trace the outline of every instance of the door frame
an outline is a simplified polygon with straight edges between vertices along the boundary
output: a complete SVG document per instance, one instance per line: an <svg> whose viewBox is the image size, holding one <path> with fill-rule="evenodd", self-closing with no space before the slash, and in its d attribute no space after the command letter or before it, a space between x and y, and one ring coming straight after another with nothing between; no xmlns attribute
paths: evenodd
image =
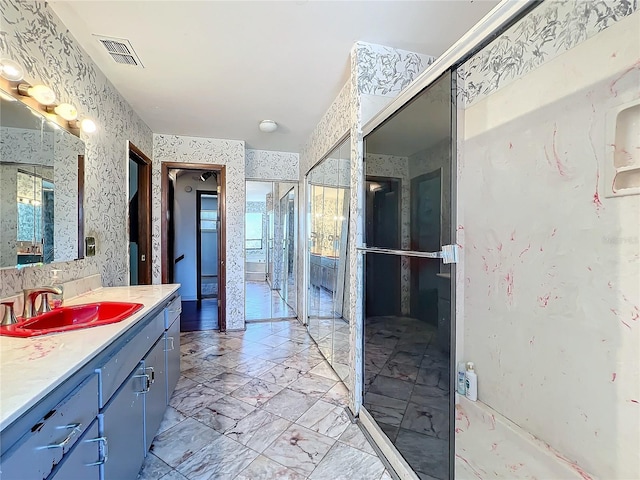
<svg viewBox="0 0 640 480"><path fill-rule="evenodd" d="M197 301L210 298L202 298L201 286L202 274L202 270L201 261L202 257L201 252L202 243L201 232L201 208L202 196L215 196L218 200L218 192L209 190L196 190L196 260L197 282ZM219 271L218 273L218 293L215 300L218 300L220 287L219 276ZM218 237L220 236L219 231L219 217L216 221L217 227ZM220 243L218 240L218 259L220 259ZM218 217L219 215L219 203L218 205Z"/></svg>
<svg viewBox="0 0 640 480"><path fill-rule="evenodd" d="M217 173L218 179L218 198L219 242L218 295L218 320L220 332L226 331L226 200L226 166L217 164L170 162L161 162L161 169L161 282L164 284L168 283L168 275L169 253L167 248L168 242L168 229L169 223L167 215L168 209L169 169L178 169L204 171L211 171Z"/></svg>
<svg viewBox="0 0 640 480"><path fill-rule="evenodd" d="M139 250L138 265L138 285L150 285L152 282L152 260L151 256L152 234L151 221L152 223L151 189L152 167L151 159L146 155L135 145L130 141L128 141L128 160L134 161L138 166L138 239ZM140 259L144 255L145 261Z"/></svg>

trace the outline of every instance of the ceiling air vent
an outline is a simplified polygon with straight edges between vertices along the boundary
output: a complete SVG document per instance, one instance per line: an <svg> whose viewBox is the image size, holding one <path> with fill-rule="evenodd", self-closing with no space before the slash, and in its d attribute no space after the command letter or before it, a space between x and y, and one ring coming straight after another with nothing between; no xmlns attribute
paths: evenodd
<svg viewBox="0 0 640 480"><path fill-rule="evenodd" d="M136 54L131 44L128 40L124 39L94 35L111 56L117 63L141 67L143 68L143 65L139 58Z"/></svg>

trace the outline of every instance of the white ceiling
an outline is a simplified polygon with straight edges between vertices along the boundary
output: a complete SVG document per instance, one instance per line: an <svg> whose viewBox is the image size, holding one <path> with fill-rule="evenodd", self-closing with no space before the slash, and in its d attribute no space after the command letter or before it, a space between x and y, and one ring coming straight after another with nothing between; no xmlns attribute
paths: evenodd
<svg viewBox="0 0 640 480"><path fill-rule="evenodd" d="M53 1L50 5L70 31L154 133L162 133L245 140L248 148L298 152L348 78L351 47L357 40L438 56L499 2L486 0L356 1L158 1ZM115 63L92 34L128 39L144 65L143 69ZM261 119L273 119L281 126L275 133L267 134L257 130Z"/></svg>

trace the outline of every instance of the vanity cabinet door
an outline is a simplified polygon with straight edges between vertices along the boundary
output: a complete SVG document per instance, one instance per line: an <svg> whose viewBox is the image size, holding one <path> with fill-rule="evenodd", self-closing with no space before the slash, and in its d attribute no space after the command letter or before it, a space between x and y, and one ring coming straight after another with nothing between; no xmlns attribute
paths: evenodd
<svg viewBox="0 0 640 480"><path fill-rule="evenodd" d="M108 457L108 448L103 438L99 436L98 422L96 419L70 452L64 458L63 462L58 470L54 472L51 478L53 480L100 480L100 466Z"/></svg>
<svg viewBox="0 0 640 480"><path fill-rule="evenodd" d="M100 416L102 420L102 436L106 438L108 443L108 459L104 465L104 480L135 479L142 465L146 451L144 443L144 406L145 392L149 389L148 376L144 373L142 361L139 366L129 377L115 394Z"/></svg>
<svg viewBox="0 0 640 480"><path fill-rule="evenodd" d="M71 449L83 433L95 418L98 412L98 380L96 375L91 375L60 403L54 406L44 417L37 420L26 434L0 460L0 479L7 480L41 479L49 477L53 469Z"/></svg>
<svg viewBox="0 0 640 480"><path fill-rule="evenodd" d="M162 420L166 409L166 391L167 379L165 367L165 341L163 335L143 360L145 373L150 377L149 391L145 395L145 452L149 449Z"/></svg>
<svg viewBox="0 0 640 480"><path fill-rule="evenodd" d="M166 395L165 400L167 406L180 376L180 360L181 356L180 351L180 317L177 317L165 333L166 355L166 368L167 376Z"/></svg>

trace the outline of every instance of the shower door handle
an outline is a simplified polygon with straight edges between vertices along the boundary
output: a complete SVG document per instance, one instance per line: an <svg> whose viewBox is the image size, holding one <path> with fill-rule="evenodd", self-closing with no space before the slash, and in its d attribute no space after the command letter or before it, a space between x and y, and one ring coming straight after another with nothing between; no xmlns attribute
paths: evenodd
<svg viewBox="0 0 640 480"><path fill-rule="evenodd" d="M411 257L425 258L442 259L444 264L458 263L458 256L459 249L458 245L443 245L441 251L435 252L429 252L411 251L361 246L356 249L364 254L371 253L394 255L399 255Z"/></svg>

